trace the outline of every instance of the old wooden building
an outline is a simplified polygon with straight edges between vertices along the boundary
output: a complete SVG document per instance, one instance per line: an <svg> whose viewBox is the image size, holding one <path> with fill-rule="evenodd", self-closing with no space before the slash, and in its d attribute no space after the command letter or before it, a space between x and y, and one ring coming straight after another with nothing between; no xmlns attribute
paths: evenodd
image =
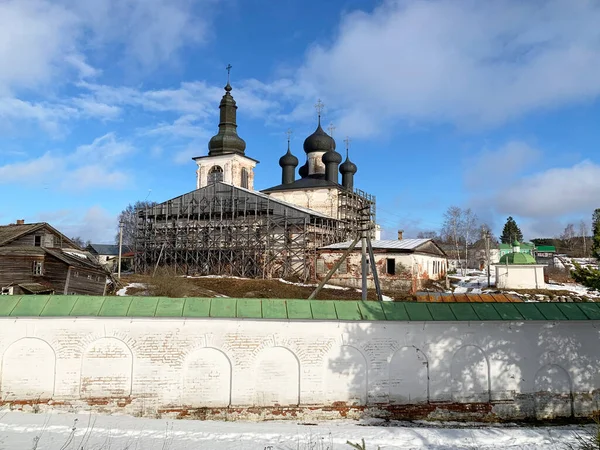
<svg viewBox="0 0 600 450"><path fill-rule="evenodd" d="M106 287L107 272L89 253L82 250L72 241L47 223L38 223L26 224L21 220L15 224L0 226L0 287L3 295L18 294L63 294L104 295Z"/></svg>

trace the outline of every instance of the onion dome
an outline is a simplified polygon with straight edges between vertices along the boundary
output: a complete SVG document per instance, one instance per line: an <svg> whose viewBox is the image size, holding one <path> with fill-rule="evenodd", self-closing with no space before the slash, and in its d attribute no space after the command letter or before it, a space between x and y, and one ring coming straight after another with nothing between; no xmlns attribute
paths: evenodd
<svg viewBox="0 0 600 450"><path fill-rule="evenodd" d="M335 140L322 129L320 122L320 116L319 119L318 126L314 133L307 137L304 142L303 146L305 153L309 154L315 152L326 152L332 149L335 150L336 147Z"/></svg>
<svg viewBox="0 0 600 450"><path fill-rule="evenodd" d="M287 153L279 159L279 164L282 168L287 166L296 167L297 167L299 163L298 158L294 156L291 152L290 148L288 147Z"/></svg>
<svg viewBox="0 0 600 450"><path fill-rule="evenodd" d="M304 165L300 167L299 172L299 174L301 178L305 178L308 176L309 170L308 163L308 159Z"/></svg>
<svg viewBox="0 0 600 450"><path fill-rule="evenodd" d="M349 157L347 157L345 161L341 164L339 169L341 174L355 174L357 171L357 165L350 161Z"/></svg>
<svg viewBox="0 0 600 450"><path fill-rule="evenodd" d="M325 165L333 163L337 165L342 162L342 157L339 153L332 149L330 149L330 150L324 153L322 157L322 161Z"/></svg>
<svg viewBox="0 0 600 450"><path fill-rule="evenodd" d="M236 153L244 155L246 144L244 140L238 136L237 132L236 113L237 108L236 103L230 92L232 88L229 82L224 88L226 92L222 98L219 106L220 112L220 117L219 130L217 134L211 138L208 144L209 152L209 156Z"/></svg>

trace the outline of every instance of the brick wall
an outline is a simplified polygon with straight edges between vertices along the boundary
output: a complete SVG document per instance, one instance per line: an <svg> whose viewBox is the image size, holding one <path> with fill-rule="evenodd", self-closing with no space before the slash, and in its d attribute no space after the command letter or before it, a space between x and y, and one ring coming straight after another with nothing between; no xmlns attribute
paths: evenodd
<svg viewBox="0 0 600 450"><path fill-rule="evenodd" d="M1 318L0 323L0 403L21 409L42 408L86 409L152 416L163 414L209 418L245 419L278 418L310 419L369 416L407 418L500 419L546 418L589 415L598 408L600 386L599 322L472 322L440 323L290 321L213 319Z"/></svg>

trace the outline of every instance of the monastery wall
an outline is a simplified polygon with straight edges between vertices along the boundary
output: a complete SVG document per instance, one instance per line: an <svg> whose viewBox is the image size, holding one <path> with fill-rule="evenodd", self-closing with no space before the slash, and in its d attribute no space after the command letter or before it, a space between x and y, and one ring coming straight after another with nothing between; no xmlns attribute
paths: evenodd
<svg viewBox="0 0 600 450"><path fill-rule="evenodd" d="M203 418L240 419L289 418L296 420L369 416L399 418L465 419L514 419L586 416L599 409L600 391L600 321L370 322L227 319L137 318L0 318L0 402L6 407L37 411L53 408L75 411L91 410L149 416L172 415Z"/></svg>

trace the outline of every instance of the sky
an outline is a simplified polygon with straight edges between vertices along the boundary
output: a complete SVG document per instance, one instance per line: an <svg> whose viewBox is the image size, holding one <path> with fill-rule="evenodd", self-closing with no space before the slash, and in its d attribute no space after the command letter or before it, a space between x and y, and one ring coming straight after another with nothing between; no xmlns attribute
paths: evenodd
<svg viewBox="0 0 600 450"><path fill-rule="evenodd" d="M68 235L99 243L114 241L118 213L137 200L164 201L195 189L195 162L190 158L207 154L207 142L218 129L218 106L227 78L226 65L231 64L232 93L238 104L238 134L247 142L246 155L261 161L255 171L255 188L264 189L280 183L279 157L287 151L287 130L292 129L291 152L303 159L302 141L316 128L315 102L320 98L325 105L323 121L335 125L334 137L343 151L345 137L350 137L350 158L359 166L354 186L377 196L377 217L386 238L394 238L398 229L413 237L420 231L439 230L448 206L471 208L499 235L507 216L514 216L527 238L558 236L568 223L590 222L593 210L600 205L600 3L594 0L499 0L492 2L471 0L159 0L0 0L0 223L47 221Z"/></svg>

